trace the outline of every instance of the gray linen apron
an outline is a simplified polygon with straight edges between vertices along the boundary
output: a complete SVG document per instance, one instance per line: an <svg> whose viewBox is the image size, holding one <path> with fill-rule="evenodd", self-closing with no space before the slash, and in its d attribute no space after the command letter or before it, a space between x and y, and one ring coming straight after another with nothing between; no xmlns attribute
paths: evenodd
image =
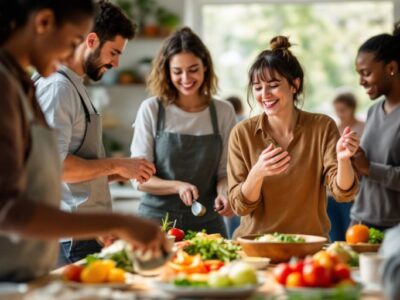
<svg viewBox="0 0 400 300"><path fill-rule="evenodd" d="M93 179L77 183L63 183L63 192L72 195L72 201L68 200L72 211L87 211L91 212L105 210L112 211L112 204L107 175ZM105 157L105 152L102 140L102 123L101 116L90 102L93 111L91 114L78 88L73 81L62 69L57 72L66 77L75 88L78 93L84 110L86 123L84 136L81 144L73 154L84 159L97 159ZM101 251L102 246L95 240L81 240L69 239L70 243L65 244L66 252L61 255L59 263L66 263L64 256L65 254L70 263L81 259L87 256L86 255Z"/></svg>
<svg viewBox="0 0 400 300"><path fill-rule="evenodd" d="M177 194L171 195L157 196L146 193L142 199L139 209L139 214L144 217L152 219L160 222L168 211L171 220L177 220L176 227L186 230L190 230L199 231L206 228L207 233L220 233L226 237L226 229L222 217L214 211L214 201L217 195L216 187L217 185L217 172L223 149L221 137L219 133L216 110L213 102L211 101L209 108L213 130L213 134L198 136L167 132L165 130L165 109L159 100L159 107L157 123L157 129L155 141L155 166L157 171L156 176L166 180L177 180L187 182L197 186L199 193L199 197L198 201L206 207L207 211L204 216L197 217L192 214L190 208L185 205Z"/></svg>
<svg viewBox="0 0 400 300"><path fill-rule="evenodd" d="M73 211L84 211L107 210L112 210L112 204L107 175L93 179L78 183L64 183L64 187L73 197ZM77 150L72 154L85 159L97 159L105 157L105 152L102 140L102 124L101 117L92 104L93 113L90 113L85 103L83 98L75 84L63 70L57 71L68 79L76 89L80 97L85 113L86 123L84 136L81 144Z"/></svg>
<svg viewBox="0 0 400 300"><path fill-rule="evenodd" d="M19 99L23 108L23 112L26 119L30 125L31 145L31 149L26 164L26 189L21 195L22 198L26 198L58 208L60 203L61 195L61 170L55 132L35 122L34 115L29 105L29 101L26 96L17 80L10 76L9 73L1 63L0 65L0 71L10 77L18 87ZM25 281L46 274L55 266L58 250L58 241L44 241L36 239L29 239L2 235L0 238L0 281Z"/></svg>

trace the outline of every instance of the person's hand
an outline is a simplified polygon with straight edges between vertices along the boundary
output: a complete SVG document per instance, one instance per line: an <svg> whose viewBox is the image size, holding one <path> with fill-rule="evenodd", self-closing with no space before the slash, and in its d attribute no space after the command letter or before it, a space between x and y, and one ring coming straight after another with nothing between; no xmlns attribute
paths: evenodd
<svg viewBox="0 0 400 300"><path fill-rule="evenodd" d="M108 182L116 182L114 181L120 182L124 182L129 180L130 179L126 178L123 177L118 174L112 174L114 175L109 175L108 178Z"/></svg>
<svg viewBox="0 0 400 300"><path fill-rule="evenodd" d="M183 182L179 182L177 189L180 198L186 206L191 206L193 201L198 199L199 198L199 194L198 190L196 186L189 183Z"/></svg>
<svg viewBox="0 0 400 300"><path fill-rule="evenodd" d="M161 230L160 225L152 221L143 218L128 216L126 217L123 228L117 233L119 237L131 244L134 250L143 253L149 254L153 257L157 257L161 255L161 248L165 249L166 251L170 251L165 235Z"/></svg>
<svg viewBox="0 0 400 300"><path fill-rule="evenodd" d="M250 172L257 177L273 176L281 173L285 171L289 167L290 157L288 152L283 150L281 147L275 148L271 143L266 149L262 151L257 162L252 168Z"/></svg>
<svg viewBox="0 0 400 300"><path fill-rule="evenodd" d="M124 178L131 179L135 179L141 184L145 183L152 176L156 173L156 170L154 164L144 159L140 158L115 158L114 163L116 166L116 173L120 176Z"/></svg>
<svg viewBox="0 0 400 300"><path fill-rule="evenodd" d="M228 200L227 195L222 194L218 194L214 202L214 209L217 213L221 215L221 216L230 217L234 215L234 213L232 210Z"/></svg>
<svg viewBox="0 0 400 300"><path fill-rule="evenodd" d="M342 135L338 141L336 146L337 158L339 160L343 160L350 159L356 152L359 147L359 142L360 144L359 138L355 132L353 131L348 127L347 126L344 130Z"/></svg>
<svg viewBox="0 0 400 300"><path fill-rule="evenodd" d="M369 174L369 168L370 164L366 157L364 150L360 147L359 147L357 151L352 158L352 163L354 168L359 176L368 176Z"/></svg>
<svg viewBox="0 0 400 300"><path fill-rule="evenodd" d="M107 235L105 236L99 236L97 239L98 243L104 247L107 247L114 243L115 241L119 239L117 236L113 235Z"/></svg>

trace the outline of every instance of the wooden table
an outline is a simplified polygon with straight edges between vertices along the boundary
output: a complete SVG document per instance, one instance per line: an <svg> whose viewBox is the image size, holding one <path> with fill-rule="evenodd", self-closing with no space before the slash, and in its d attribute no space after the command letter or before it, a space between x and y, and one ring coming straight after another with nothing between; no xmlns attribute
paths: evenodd
<svg viewBox="0 0 400 300"><path fill-rule="evenodd" d="M169 300L174 298L169 295L159 291L154 290L149 282L155 278L145 277L138 275L134 275L134 283L119 293L128 297L123 299L132 299ZM29 292L19 298L15 298L15 300L48 300L52 299L57 300L63 300L68 298L61 298L57 297L51 298L44 297L45 293L44 290L52 286L56 286L60 279L60 270L58 270L52 274L29 283ZM268 268L265 272L265 284L259 288L257 292L253 296L247 299L254 299L258 300L265 299L285 299L283 288L277 284L273 278L272 272L272 268ZM361 300L380 300L384 299L383 295L379 293L372 293L362 292ZM100 299L97 295L92 298L89 297L81 298L87 300L96 300ZM58 288L62 287L67 290L73 290L72 288L59 284ZM113 299L112 296L105 298L106 300ZM230 296L229 300L234 300ZM132 298L128 298L130 294Z"/></svg>

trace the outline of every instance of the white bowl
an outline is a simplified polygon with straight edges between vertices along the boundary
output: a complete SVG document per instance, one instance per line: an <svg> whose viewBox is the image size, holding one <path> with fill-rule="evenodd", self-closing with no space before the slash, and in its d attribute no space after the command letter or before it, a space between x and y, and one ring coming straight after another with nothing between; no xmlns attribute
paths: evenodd
<svg viewBox="0 0 400 300"><path fill-rule="evenodd" d="M261 270L266 269L269 264L271 260L270 258L264 257L247 256L242 258L242 261L252 266L256 269Z"/></svg>

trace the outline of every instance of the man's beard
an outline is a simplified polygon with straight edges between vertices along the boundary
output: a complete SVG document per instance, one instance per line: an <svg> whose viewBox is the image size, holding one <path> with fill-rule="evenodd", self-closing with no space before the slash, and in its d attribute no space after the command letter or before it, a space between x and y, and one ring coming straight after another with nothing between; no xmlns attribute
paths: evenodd
<svg viewBox="0 0 400 300"><path fill-rule="evenodd" d="M92 80L95 81L99 81L102 77L105 72L101 73L101 69L104 67L108 69L109 69L113 68L111 64L101 64L100 57L101 47L99 46L94 52L90 54L84 62L84 66L86 75Z"/></svg>

